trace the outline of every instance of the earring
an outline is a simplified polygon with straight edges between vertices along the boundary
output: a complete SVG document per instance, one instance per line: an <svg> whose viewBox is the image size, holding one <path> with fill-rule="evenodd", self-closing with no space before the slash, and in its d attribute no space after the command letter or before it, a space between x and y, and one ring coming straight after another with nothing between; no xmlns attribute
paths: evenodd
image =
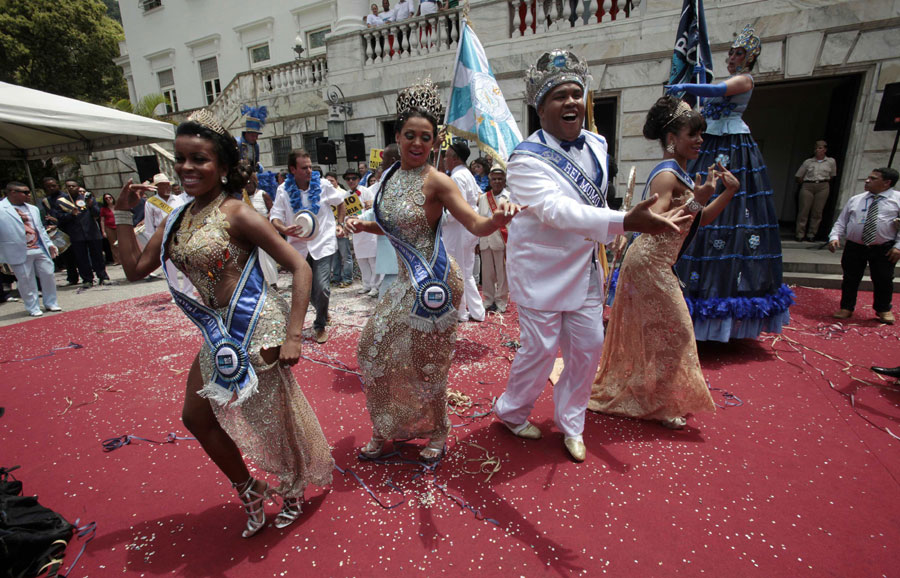
<svg viewBox="0 0 900 578"><path fill-rule="evenodd" d="M675 150L675 146L673 142L669 142L665 149L667 153L672 154L674 154Z"/></svg>
<svg viewBox="0 0 900 578"><path fill-rule="evenodd" d="M224 175L220 177L220 181L222 185L223 185L227 184L228 180L227 176L225 175Z"/></svg>

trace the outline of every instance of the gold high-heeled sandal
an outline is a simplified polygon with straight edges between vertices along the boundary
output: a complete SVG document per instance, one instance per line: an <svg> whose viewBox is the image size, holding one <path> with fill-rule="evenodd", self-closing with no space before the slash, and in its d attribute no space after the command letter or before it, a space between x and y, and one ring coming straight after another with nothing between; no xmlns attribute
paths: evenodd
<svg viewBox="0 0 900 578"><path fill-rule="evenodd" d="M268 482L262 481L264 486L261 493L255 490L257 480L251 476L247 481L241 484L235 483L231 484L237 491L240 499L248 516L248 520L242 534L243 539L251 537L264 527L266 519L264 508L264 500L272 493Z"/></svg>

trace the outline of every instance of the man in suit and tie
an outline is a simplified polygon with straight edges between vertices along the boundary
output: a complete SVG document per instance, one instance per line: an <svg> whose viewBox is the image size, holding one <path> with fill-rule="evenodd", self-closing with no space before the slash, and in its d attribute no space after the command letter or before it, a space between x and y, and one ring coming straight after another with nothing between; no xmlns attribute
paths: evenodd
<svg viewBox="0 0 900 578"><path fill-rule="evenodd" d="M0 203L0 260L10 266L15 276L21 298L29 315L36 317L43 315L39 305L36 277L40 279L44 305L47 310L57 312L62 310L58 304L52 259L57 256L57 247L52 244L41 221L38 208L26 202L30 192L27 186L20 182L12 181L5 186L6 196Z"/></svg>
<svg viewBox="0 0 900 578"><path fill-rule="evenodd" d="M564 435L564 445L573 459L580 462L587 456L583 435L586 410L603 343L603 273L596 263L596 242L609 242L617 235L629 231L656 234L688 226L692 218L677 211L667 217L650 211L655 195L626 213L610 210L604 201L607 189L607 143L602 136L583 130L586 90L590 88L591 79L586 62L568 50L555 50L543 54L526 74L526 101L536 108L542 127L514 150L507 168L507 180L512 202L527 208L508 226L507 269L511 297L518 305L521 344L510 370L506 392L495 402L494 413L515 435L528 439L540 439L542 432L527 420L551 373L559 348L566 365L553 391L556 425Z"/></svg>

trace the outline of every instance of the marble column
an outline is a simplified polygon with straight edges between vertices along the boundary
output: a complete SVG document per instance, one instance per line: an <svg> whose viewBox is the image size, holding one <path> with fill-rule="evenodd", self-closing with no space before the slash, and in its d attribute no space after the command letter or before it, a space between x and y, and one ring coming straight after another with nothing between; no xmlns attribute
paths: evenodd
<svg viewBox="0 0 900 578"><path fill-rule="evenodd" d="M369 0L341 0L335 2L337 14L337 18L332 33L335 34L342 34L366 28L364 20L369 11L369 7L371 3Z"/></svg>

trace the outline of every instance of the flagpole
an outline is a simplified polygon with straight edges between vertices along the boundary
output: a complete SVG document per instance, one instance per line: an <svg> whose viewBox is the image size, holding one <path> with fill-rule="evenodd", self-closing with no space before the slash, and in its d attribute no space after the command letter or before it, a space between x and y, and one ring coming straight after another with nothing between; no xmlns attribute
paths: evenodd
<svg viewBox="0 0 900 578"><path fill-rule="evenodd" d="M450 88L447 106L445 106L445 115L443 121L444 130L449 132L449 127L448 123L450 111L450 106L453 93L453 83L460 65L460 53L464 43L463 41L468 27L468 23L467 19L468 13L468 2L466 2L464 9L460 28L462 32L459 39L455 56L455 61L453 70L451 75ZM436 168L439 165L443 147L439 147L435 163Z"/></svg>

